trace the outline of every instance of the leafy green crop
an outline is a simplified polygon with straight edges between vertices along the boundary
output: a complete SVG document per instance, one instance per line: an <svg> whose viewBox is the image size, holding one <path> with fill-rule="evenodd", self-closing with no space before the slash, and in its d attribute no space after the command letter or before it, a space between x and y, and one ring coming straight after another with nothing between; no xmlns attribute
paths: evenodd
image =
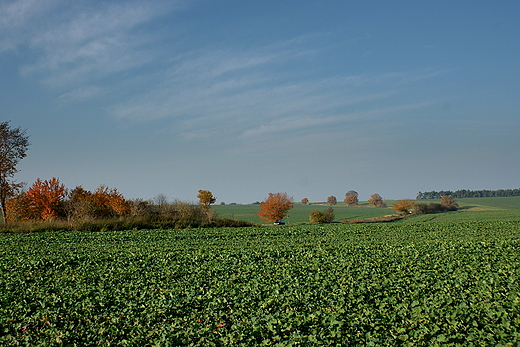
<svg viewBox="0 0 520 347"><path fill-rule="evenodd" d="M0 344L5 345L140 345L222 345L310 345L345 346L352 345L459 346L518 345L520 340L520 222L515 221L474 222L304 225L300 226L137 231L102 233L69 232L65 233L0 234Z"/></svg>

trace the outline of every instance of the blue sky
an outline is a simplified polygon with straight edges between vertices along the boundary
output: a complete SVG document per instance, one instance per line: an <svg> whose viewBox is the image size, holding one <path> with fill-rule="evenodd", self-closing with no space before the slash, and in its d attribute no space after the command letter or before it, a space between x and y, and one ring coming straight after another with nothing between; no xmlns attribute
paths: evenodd
<svg viewBox="0 0 520 347"><path fill-rule="evenodd" d="M92 191L102 184L116 188L128 198L151 198L160 193L170 198L195 201L198 189L210 189L220 202L248 203L264 199L269 192L286 192L297 200L323 201L331 194L342 200L346 191L356 189L364 201L375 192L388 199L414 198L418 191L469 189L520 188L520 4L516 1L227 1L126 1L4 0L0 2L0 117L27 130L32 144L26 158L21 161L16 179L31 184L38 178L58 177L69 189L79 185Z"/></svg>

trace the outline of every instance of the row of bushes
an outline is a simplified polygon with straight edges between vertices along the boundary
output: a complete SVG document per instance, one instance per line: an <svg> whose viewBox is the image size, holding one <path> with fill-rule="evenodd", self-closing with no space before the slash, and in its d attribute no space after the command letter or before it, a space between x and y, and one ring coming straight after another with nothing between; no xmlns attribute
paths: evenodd
<svg viewBox="0 0 520 347"><path fill-rule="evenodd" d="M458 205L454 199L446 199L440 203L416 203L410 199L403 199L395 203L393 207L397 214L363 220L353 220L348 223L387 222L404 218L408 215L419 214L427 214L440 212L455 211L458 209ZM319 223L332 223L335 217L332 207L329 207L327 210L323 211L314 210L309 213L309 221L314 224Z"/></svg>
<svg viewBox="0 0 520 347"><path fill-rule="evenodd" d="M440 212L455 211L458 209L458 205L454 204L428 203L430 204L420 203L415 203L413 206L413 213L418 214L426 214Z"/></svg>
<svg viewBox="0 0 520 347"><path fill-rule="evenodd" d="M218 227L241 227L253 225L249 222L225 218L219 218L213 210L206 211L199 205L193 205L187 202L179 201L157 205L151 205L144 201L133 201L134 209L133 214L124 216L105 218L96 218L88 214L80 216L76 214L75 218L54 218L46 220L38 219L16 221L4 224L0 230L10 232L31 232L56 230L73 231L105 231L128 230L155 229L172 229L195 228Z"/></svg>

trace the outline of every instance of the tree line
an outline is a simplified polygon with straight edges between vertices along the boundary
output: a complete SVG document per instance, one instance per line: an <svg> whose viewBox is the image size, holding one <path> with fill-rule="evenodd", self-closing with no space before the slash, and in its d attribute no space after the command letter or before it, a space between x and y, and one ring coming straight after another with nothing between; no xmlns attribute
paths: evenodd
<svg viewBox="0 0 520 347"><path fill-rule="evenodd" d="M451 196L454 198L470 198L493 197L507 197L520 196L520 189L511 189L489 190L473 190L461 189L463 190L449 191L450 190L445 191L443 190L439 191L419 192L416 198L417 200L428 199L440 199L444 196Z"/></svg>
<svg viewBox="0 0 520 347"><path fill-rule="evenodd" d="M80 230L114 230L152 228L163 227L167 228L215 226L244 226L251 223L219 218L210 206L217 200L209 190L199 190L199 204L195 205L180 201L169 203L164 195L157 196L155 205L140 199L128 200L114 188L109 188L102 185L94 191L87 191L79 185L70 191L54 177L48 181L39 179L26 191L23 184L17 183L13 179L18 162L25 157L29 144L28 137L25 130L11 127L8 121L0 123L0 207L4 224L11 222L60 221L68 223L64 229ZM401 200L392 207L399 213L426 213L456 209L458 207L452 197L499 196L513 196L520 195L520 189L493 191L464 191L419 192L417 199L431 199L442 198L440 204L415 204L409 199ZM258 215L262 220L283 224L282 219L294 205L294 199L285 193L269 193L268 199L260 203ZM337 197L330 195L326 201L331 207L325 211L312 210L309 217L311 223L327 223L335 220L332 206L337 204ZM357 191L351 190L345 194L344 202L349 206L357 206L359 201ZM387 206L379 194L373 194L368 201L373 206L383 208ZM309 199L303 198L301 204L309 204Z"/></svg>

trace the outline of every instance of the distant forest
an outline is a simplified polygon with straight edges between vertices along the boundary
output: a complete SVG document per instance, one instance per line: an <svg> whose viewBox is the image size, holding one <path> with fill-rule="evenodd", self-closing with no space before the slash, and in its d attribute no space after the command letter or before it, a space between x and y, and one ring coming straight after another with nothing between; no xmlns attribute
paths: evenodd
<svg viewBox="0 0 520 347"><path fill-rule="evenodd" d="M450 196L454 198L467 198L490 197L507 197L520 196L520 189L511 189L489 190L470 190L462 189L464 190L450 191L439 191L419 192L416 199L439 199L443 196Z"/></svg>

